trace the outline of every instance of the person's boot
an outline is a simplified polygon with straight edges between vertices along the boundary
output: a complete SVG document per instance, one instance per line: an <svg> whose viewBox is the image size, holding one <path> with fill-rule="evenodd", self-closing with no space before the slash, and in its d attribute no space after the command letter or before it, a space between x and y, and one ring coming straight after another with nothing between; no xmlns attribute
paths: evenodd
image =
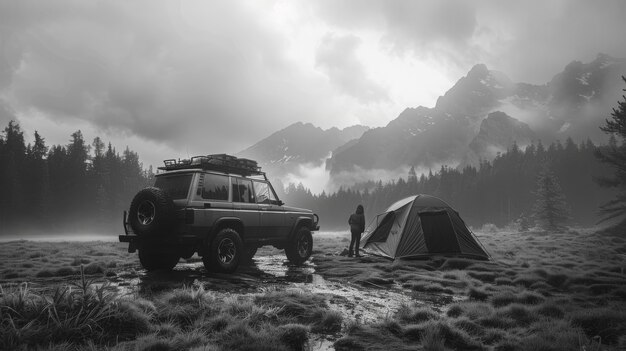
<svg viewBox="0 0 626 351"><path fill-rule="evenodd" d="M354 256L353 251L349 251L348 256L349 257L353 257Z"/></svg>
<svg viewBox="0 0 626 351"><path fill-rule="evenodd" d="M360 255L358 251L356 251L355 256L356 257L362 257L362 255Z"/></svg>

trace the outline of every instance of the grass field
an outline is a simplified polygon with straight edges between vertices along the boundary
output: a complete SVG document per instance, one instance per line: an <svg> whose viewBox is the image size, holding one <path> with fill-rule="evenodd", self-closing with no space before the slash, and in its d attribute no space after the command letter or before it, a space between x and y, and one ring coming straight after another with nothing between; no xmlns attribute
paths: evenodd
<svg viewBox="0 0 626 351"><path fill-rule="evenodd" d="M494 259L490 262L441 257L425 260L389 260L377 257L350 258L338 255L348 244L348 233L319 233L314 236L316 241L312 262L303 268L288 267L281 252L270 248L260 249L254 264L231 276L207 274L196 258L181 262L175 272L147 274L140 268L136 254L128 254L123 244L112 242L51 242L13 241L0 244L0 349L105 350L287 350L317 349L364 350L617 350L626 348L626 239L598 235L592 229L576 229L565 233L517 232L493 230L477 234Z"/></svg>

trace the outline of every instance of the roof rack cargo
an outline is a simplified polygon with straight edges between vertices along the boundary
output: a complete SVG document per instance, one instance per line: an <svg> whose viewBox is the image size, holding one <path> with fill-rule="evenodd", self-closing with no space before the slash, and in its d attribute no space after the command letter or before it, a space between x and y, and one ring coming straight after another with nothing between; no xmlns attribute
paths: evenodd
<svg viewBox="0 0 626 351"><path fill-rule="evenodd" d="M256 161L244 158L238 158L234 156L225 154L210 154L212 155L200 156L195 156L188 159L170 159L164 160L164 167L158 167L158 169L167 171L171 170L192 169L197 169L210 170L243 175L264 175Z"/></svg>

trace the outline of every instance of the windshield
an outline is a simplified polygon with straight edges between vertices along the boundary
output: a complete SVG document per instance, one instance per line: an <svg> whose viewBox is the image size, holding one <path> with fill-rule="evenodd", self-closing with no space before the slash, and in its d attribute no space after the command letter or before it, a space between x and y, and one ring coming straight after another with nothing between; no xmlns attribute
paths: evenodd
<svg viewBox="0 0 626 351"><path fill-rule="evenodd" d="M183 175L161 176L156 178L155 184L154 186L163 190L174 200L179 199L186 199L187 197L192 177L192 174L187 174Z"/></svg>

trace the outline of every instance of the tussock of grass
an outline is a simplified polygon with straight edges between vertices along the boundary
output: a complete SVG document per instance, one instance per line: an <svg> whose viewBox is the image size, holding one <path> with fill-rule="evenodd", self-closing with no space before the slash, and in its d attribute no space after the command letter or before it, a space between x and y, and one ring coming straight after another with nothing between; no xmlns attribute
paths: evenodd
<svg viewBox="0 0 626 351"><path fill-rule="evenodd" d="M68 286L56 288L50 295L31 290L29 286L24 284L16 288L4 290L0 295L0 323L3 327L4 332L0 334L0 349L12 349L27 343L33 345L68 341L79 342L90 340L101 343L130 339L141 333L147 332L149 328L150 315L130 300L120 298L106 291L106 286L96 287L84 280L73 289Z"/></svg>
<svg viewBox="0 0 626 351"><path fill-rule="evenodd" d="M486 328L484 334L482 337L483 344L484 343L488 345L492 345L497 343L503 340L510 339L510 335L506 332L502 330L493 328Z"/></svg>
<svg viewBox="0 0 626 351"><path fill-rule="evenodd" d="M463 302L452 305L448 311L447 315L454 318L464 316L471 320L475 320L483 317L492 315L494 313L494 309L490 304L482 302L473 302L469 301L467 302Z"/></svg>
<svg viewBox="0 0 626 351"><path fill-rule="evenodd" d="M100 274L104 274L106 270L106 267L104 263L92 263L90 264L89 264L83 268L84 272L84 274L91 275Z"/></svg>
<svg viewBox="0 0 626 351"><path fill-rule="evenodd" d="M492 295L482 289L471 287L468 292L468 296L471 300L484 301L485 301Z"/></svg>
<svg viewBox="0 0 626 351"><path fill-rule="evenodd" d="M566 284L569 278L569 276L565 274L549 274L546 278L546 282L554 287L559 288L563 288Z"/></svg>
<svg viewBox="0 0 626 351"><path fill-rule="evenodd" d="M527 291L517 294L507 291L504 292L495 294L491 298L491 302L493 306L497 307L501 307L516 303L531 305L539 304L546 299L541 295L533 292Z"/></svg>
<svg viewBox="0 0 626 351"><path fill-rule="evenodd" d="M343 321L343 316L340 312L332 310L318 309L313 312L311 319L313 321L312 326L312 331L318 333L322 333L326 334L339 332L341 330Z"/></svg>
<svg viewBox="0 0 626 351"><path fill-rule="evenodd" d="M536 307L535 310L536 313L544 317L558 319L560 319L564 317L565 313L561 308L549 302L547 302L543 304Z"/></svg>
<svg viewBox="0 0 626 351"><path fill-rule="evenodd" d="M279 327L278 330L278 336L281 341L287 346L289 350L304 350L303 346L308 342L309 338L309 332L307 327L299 324L287 324Z"/></svg>
<svg viewBox="0 0 626 351"><path fill-rule="evenodd" d="M471 338L465 331L456 328L445 322L439 321L431 321L426 324L422 338L422 345L427 349L431 346L430 342L434 342L433 346L438 345L438 340L443 340L445 346L449 347L456 350L482 350L483 348L482 344L478 341Z"/></svg>
<svg viewBox="0 0 626 351"><path fill-rule="evenodd" d="M494 280L495 284L498 285L513 285L513 283L511 279L504 277L496 277Z"/></svg>
<svg viewBox="0 0 626 351"><path fill-rule="evenodd" d="M404 340L388 331L389 326L377 324L369 325L363 325L356 323L350 323L346 328L344 335L333 344L335 350L340 351L365 350L380 351L396 350L403 351L415 350L415 346L411 340Z"/></svg>
<svg viewBox="0 0 626 351"><path fill-rule="evenodd" d="M445 351L445 341L444 337L440 332L434 325L430 325L423 333L421 340L422 347L426 350L433 351Z"/></svg>
<svg viewBox="0 0 626 351"><path fill-rule="evenodd" d="M455 270L453 269L463 270L473 265L477 261L473 260L460 258L449 258L441 265L440 269L443 270Z"/></svg>
<svg viewBox="0 0 626 351"><path fill-rule="evenodd" d="M612 292L614 290L618 289L620 286L612 284L593 284L588 287L589 292L594 295L598 295L605 294Z"/></svg>
<svg viewBox="0 0 626 351"><path fill-rule="evenodd" d="M577 329L572 327L567 321L558 321L552 320L550 321L542 321L537 323L532 326L530 334L519 341L519 349L526 351L543 350L565 351L578 350L585 350L588 342Z"/></svg>
<svg viewBox="0 0 626 351"><path fill-rule="evenodd" d="M463 330L470 335L475 336L483 336L485 333L485 328L482 326L466 318L461 318L453 321L453 325L457 328Z"/></svg>
<svg viewBox="0 0 626 351"><path fill-rule="evenodd" d="M479 272L469 271L468 270L467 275L471 277L479 280L483 282L491 283L494 282L495 278L496 278L496 274L492 272Z"/></svg>
<svg viewBox="0 0 626 351"><path fill-rule="evenodd" d="M339 314L329 311L326 305L326 298L320 295L307 294L296 291L276 291L257 296L254 300L255 303L268 307L277 308L277 315L284 319L297 323L310 324L317 331L324 331L333 332L338 331L341 327L342 319Z"/></svg>
<svg viewBox="0 0 626 351"><path fill-rule="evenodd" d="M626 311L622 308L595 308L593 309L583 309L575 311L570 315L572 325L581 327L587 336L591 338L596 336L600 336L603 342L611 345L617 343L620 336L626 335Z"/></svg>
<svg viewBox="0 0 626 351"><path fill-rule="evenodd" d="M512 319L520 326L527 326L536 321L538 318L537 314L532 310L525 306L520 304L512 304L500 309L496 311L496 316L501 316Z"/></svg>
<svg viewBox="0 0 626 351"><path fill-rule="evenodd" d="M439 319L439 314L438 314L430 309L422 307L412 306L407 305L403 304L398 311L395 316L399 321L406 324L413 323L419 323L431 320Z"/></svg>
<svg viewBox="0 0 626 351"><path fill-rule="evenodd" d="M43 278L52 277L55 275L53 271L46 269L45 269L38 272L37 272L35 276L39 278Z"/></svg>
<svg viewBox="0 0 626 351"><path fill-rule="evenodd" d="M274 291L254 296L240 297L218 296L213 292L206 291L200 286L186 287L153 296L154 303L138 298L129 299L110 292L105 286L95 285L93 281L86 281L84 275L82 280L73 287L60 287L48 294L31 290L26 284L14 289L0 290L0 325L3 331L0 335L0 349L14 349L29 346L59 345L64 349L99 349L119 343L114 349L125 350L187 350L191 349L224 350L303 350L308 342L310 329L318 333L335 333L341 330L343 319L340 313L328 309L324 297L305 293Z"/></svg>
<svg viewBox="0 0 626 351"><path fill-rule="evenodd" d="M538 282L541 282L545 280L541 277L533 273L534 274L530 274L526 273L528 274L523 274L518 276L517 278L513 279L512 283L515 285L520 285L528 288L529 287Z"/></svg>
<svg viewBox="0 0 626 351"><path fill-rule="evenodd" d="M73 259L73 261L69 264L72 266L79 266L84 264L88 264L92 261L88 260L90 259L77 257Z"/></svg>
<svg viewBox="0 0 626 351"><path fill-rule="evenodd" d="M476 322L482 326L489 328L493 328L507 330L516 327L516 322L512 318L505 316L501 314L495 314L477 319Z"/></svg>

